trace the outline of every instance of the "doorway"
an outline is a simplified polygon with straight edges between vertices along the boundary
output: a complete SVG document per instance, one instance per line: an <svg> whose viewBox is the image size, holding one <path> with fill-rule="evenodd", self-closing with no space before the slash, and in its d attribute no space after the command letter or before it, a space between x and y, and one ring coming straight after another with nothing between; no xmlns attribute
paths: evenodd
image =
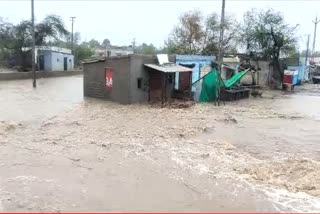
<svg viewBox="0 0 320 214"><path fill-rule="evenodd" d="M44 55L39 55L39 70L42 71L44 70L44 63L45 65L44 59Z"/></svg>
<svg viewBox="0 0 320 214"><path fill-rule="evenodd" d="M68 67L68 58L66 57L64 57L64 71L67 71Z"/></svg>

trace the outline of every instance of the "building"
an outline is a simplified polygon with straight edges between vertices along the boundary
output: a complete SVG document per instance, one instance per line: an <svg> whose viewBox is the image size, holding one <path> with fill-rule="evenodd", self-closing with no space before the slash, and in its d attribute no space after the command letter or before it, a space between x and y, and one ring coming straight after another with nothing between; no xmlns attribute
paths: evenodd
<svg viewBox="0 0 320 214"><path fill-rule="evenodd" d="M199 98L202 84L202 80L198 81L198 80L209 72L211 71L211 63L215 61L217 57L213 56L191 55L176 55L176 64L178 64L184 66L189 66L193 69L192 76L192 91L194 95L194 100L198 100ZM177 90L180 86L181 82L183 82L189 79L188 74L186 73L176 73L176 77L175 78L176 83L175 85Z"/></svg>
<svg viewBox="0 0 320 214"><path fill-rule="evenodd" d="M134 53L133 48L130 46L110 46L104 47L100 46L102 47L97 47L95 50L94 56L97 57L107 57L122 56L126 56Z"/></svg>
<svg viewBox="0 0 320 214"><path fill-rule="evenodd" d="M35 61L37 70L42 71L64 71L73 70L74 68L74 57L70 49L63 48L57 47L41 46L37 46L35 49ZM31 53L31 48L26 48L23 50L25 54L22 54L24 55L18 57L17 64L18 65L26 67L31 67L32 60Z"/></svg>
<svg viewBox="0 0 320 214"><path fill-rule="evenodd" d="M61 48L55 47L36 47L36 54L35 56L37 60L36 61L38 69L38 70L43 71L63 71L73 70L74 68L74 57L70 49Z"/></svg>
<svg viewBox="0 0 320 214"><path fill-rule="evenodd" d="M84 78L84 96L100 98L124 104L151 101L164 101L174 96L176 91L174 87L175 80L174 80L176 72L185 72L190 73L191 76L192 69L178 65L173 64L159 65L156 56L134 55L127 55L129 56L107 57L90 61L83 62ZM186 85L180 85L184 92L191 93L191 79L186 83ZM175 61L174 57L172 56L170 61Z"/></svg>

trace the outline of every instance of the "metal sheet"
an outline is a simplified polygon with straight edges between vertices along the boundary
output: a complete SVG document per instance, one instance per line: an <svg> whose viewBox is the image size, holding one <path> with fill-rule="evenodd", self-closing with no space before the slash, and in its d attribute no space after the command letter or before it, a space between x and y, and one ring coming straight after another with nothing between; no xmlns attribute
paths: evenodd
<svg viewBox="0 0 320 214"><path fill-rule="evenodd" d="M157 54L157 58L160 65L162 65L168 63L169 63L168 55L166 54Z"/></svg>
<svg viewBox="0 0 320 214"><path fill-rule="evenodd" d="M148 64L144 64L145 66L165 73L183 72L190 72L193 70L190 68L185 67L178 65L173 64L171 65L162 65Z"/></svg>

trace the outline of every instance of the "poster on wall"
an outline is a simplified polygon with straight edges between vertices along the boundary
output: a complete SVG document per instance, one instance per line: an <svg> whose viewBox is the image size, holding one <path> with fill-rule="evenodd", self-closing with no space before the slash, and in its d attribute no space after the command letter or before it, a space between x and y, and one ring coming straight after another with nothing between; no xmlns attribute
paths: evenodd
<svg viewBox="0 0 320 214"><path fill-rule="evenodd" d="M112 69L110 68L105 68L105 79L106 89L107 91L111 91L112 89L113 80L112 77Z"/></svg>

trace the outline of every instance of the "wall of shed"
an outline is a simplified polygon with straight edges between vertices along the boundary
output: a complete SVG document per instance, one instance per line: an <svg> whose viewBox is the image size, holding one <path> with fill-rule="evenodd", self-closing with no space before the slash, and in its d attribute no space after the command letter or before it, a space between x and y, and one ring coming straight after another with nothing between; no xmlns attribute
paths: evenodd
<svg viewBox="0 0 320 214"><path fill-rule="evenodd" d="M150 75L149 77L149 72L153 72L154 71L150 71L143 65L149 63L150 64L157 63L157 58L154 56L134 55L130 55L130 101L131 103L148 101L149 81ZM138 87L138 78L142 78L142 87L140 90Z"/></svg>
<svg viewBox="0 0 320 214"><path fill-rule="evenodd" d="M130 104L129 93L129 84L130 62L130 58L127 56L123 57L108 58L104 61L97 62L85 64L83 65L84 73L84 96L100 98L109 100L123 104ZM112 70L112 88L109 92L106 87L105 72L105 67L110 67Z"/></svg>
<svg viewBox="0 0 320 214"><path fill-rule="evenodd" d="M104 70L105 66L105 62L96 62L98 63L84 64L83 67L84 72L83 79L83 83L84 87L83 88L84 92L84 96L107 99L105 81L105 75Z"/></svg>
<svg viewBox="0 0 320 214"><path fill-rule="evenodd" d="M106 98L116 102L118 102L122 104L129 104L131 103L129 95L130 87L130 57L128 56L123 56L125 57L121 57L107 58L104 66L112 68L113 72L112 76L113 80L112 90L110 93L106 93Z"/></svg>

